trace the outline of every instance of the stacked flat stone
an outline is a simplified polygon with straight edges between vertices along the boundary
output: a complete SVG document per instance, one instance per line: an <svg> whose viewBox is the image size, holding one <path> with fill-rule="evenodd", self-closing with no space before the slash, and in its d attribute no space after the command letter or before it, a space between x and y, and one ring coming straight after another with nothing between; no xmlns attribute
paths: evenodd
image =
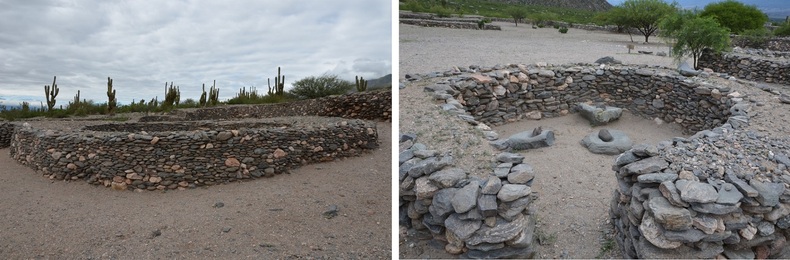
<svg viewBox="0 0 790 260"><path fill-rule="evenodd" d="M438 27L458 29L489 30L501 30L500 26L487 23L481 28L478 23L483 18L444 18L438 17L434 14L426 13L400 12L399 17L399 23L427 27Z"/></svg>
<svg viewBox="0 0 790 260"><path fill-rule="evenodd" d="M11 140L15 127L15 125L11 123L7 122L0 121L0 148L5 148L10 146Z"/></svg>
<svg viewBox="0 0 790 260"><path fill-rule="evenodd" d="M63 180L84 180L91 184L109 186L121 190L157 190L190 188L272 176L306 164L329 161L344 157L356 156L365 151L378 147L376 123L358 119L325 118L321 123L298 125L299 117L293 119L295 124L273 123L267 121L242 123L206 122L108 124L88 126L80 131L69 131L37 128L30 126L16 128L10 151L12 158L52 179Z"/></svg>
<svg viewBox="0 0 790 260"><path fill-rule="evenodd" d="M770 58L764 56L752 55L745 55L737 53L713 54L709 52L704 52L698 60L698 66L711 69L717 72L729 74L742 79L771 83L790 85L790 58L785 56Z"/></svg>
<svg viewBox="0 0 790 260"><path fill-rule="evenodd" d="M777 52L790 52L790 37L774 37L766 40L765 44L760 47L764 50L776 51ZM732 46L737 46L741 48L748 48L749 40L746 41L739 39L739 36L732 36Z"/></svg>
<svg viewBox="0 0 790 260"><path fill-rule="evenodd" d="M455 69L437 75L445 77L432 87L437 92L449 94L453 98L446 101L459 103L467 113L477 121L492 125L500 125L532 117L536 111L542 114L534 118L562 116L574 111L575 104L589 102L628 109L633 113L650 118L658 118L666 122L678 123L688 131L696 131L713 128L724 123L729 116L728 109L735 103L730 96L731 91L728 87L714 86L696 78L687 78L678 74L675 69L649 68L644 66L598 65L583 64L549 67L545 64L511 65L488 67L471 66L467 69Z"/></svg>
<svg viewBox="0 0 790 260"><path fill-rule="evenodd" d="M392 91L371 91L344 95L273 104L258 105L224 106L196 110L189 112L180 112L186 121L209 120L225 120L237 118L264 118L298 116L310 116L339 117L353 119L361 119L390 122L392 114Z"/></svg>
<svg viewBox="0 0 790 260"><path fill-rule="evenodd" d="M790 236L790 160L787 156L790 146L790 139L769 138L743 128L726 123L720 127L702 131L689 138L678 138L660 143L657 147L643 144L637 145L617 157L613 166L618 182L618 188L614 192L611 204L610 216L616 229L617 240L625 258L715 258L719 257L736 258L790 258L790 245L786 243Z"/></svg>
<svg viewBox="0 0 790 260"><path fill-rule="evenodd" d="M446 241L445 250L452 254L462 254L461 258L533 258L537 249L534 237L535 225L535 213L532 206L531 185L534 175L532 167L522 162L524 157L518 154L504 153L497 155L498 165L490 176L483 178L468 175L464 170L453 167L452 157L443 154L407 139L400 144L399 166L401 224L417 230L427 230L437 241Z"/></svg>

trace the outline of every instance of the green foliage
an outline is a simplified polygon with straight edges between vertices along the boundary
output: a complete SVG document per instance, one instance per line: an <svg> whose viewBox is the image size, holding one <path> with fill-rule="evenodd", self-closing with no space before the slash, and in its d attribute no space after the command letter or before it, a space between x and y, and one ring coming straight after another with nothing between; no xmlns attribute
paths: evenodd
<svg viewBox="0 0 790 260"><path fill-rule="evenodd" d="M678 63L682 61L684 56L690 55L693 59L693 66L697 68L697 61L704 49L709 49L715 52L720 52L729 48L730 44L729 30L721 25L710 17L705 17L694 15L685 14L681 12L661 23L662 26L668 26L664 33L666 36L675 38L676 42L672 49L672 53Z"/></svg>
<svg viewBox="0 0 790 260"><path fill-rule="evenodd" d="M602 19L606 22L627 28L636 28L641 34L645 36L645 42L649 42L649 37L657 31L659 22L666 16L672 14L676 11L676 7L661 0L626 0L625 2L609 11Z"/></svg>
<svg viewBox="0 0 790 260"><path fill-rule="evenodd" d="M790 22L786 22L782 24L779 27L773 31L773 34L776 36L782 37L786 37L790 36Z"/></svg>
<svg viewBox="0 0 790 260"><path fill-rule="evenodd" d="M563 34L567 33L568 32L568 28L564 26L563 26L559 28L558 31Z"/></svg>
<svg viewBox="0 0 790 260"><path fill-rule="evenodd" d="M433 13L440 17L444 18L451 17L453 11L445 7L438 5L433 5L429 10L430 13Z"/></svg>
<svg viewBox="0 0 790 260"><path fill-rule="evenodd" d="M507 11L508 15L514 19L515 26L517 26L520 20L523 24L523 20L527 15L527 11L524 9L520 7L515 6L510 8Z"/></svg>
<svg viewBox="0 0 790 260"><path fill-rule="evenodd" d="M550 21L557 20L555 15L551 13L539 13L531 16L532 18L531 17L532 24L542 28L545 26L546 22Z"/></svg>
<svg viewBox="0 0 790 260"><path fill-rule="evenodd" d="M45 85L45 88L44 86L46 101L47 101L48 111L53 111L53 109L56 103L56 99L55 99L59 92L59 88L57 87L56 80L56 76L54 76L53 79L52 85Z"/></svg>
<svg viewBox="0 0 790 260"><path fill-rule="evenodd" d="M359 77L355 76L356 88L358 92L364 92L367 88L367 84L369 82L362 77Z"/></svg>
<svg viewBox="0 0 790 260"><path fill-rule="evenodd" d="M110 115L114 115L117 105L116 92L117 91L113 89L112 84L112 79L108 76L107 91L108 100L107 107L107 113Z"/></svg>
<svg viewBox="0 0 790 260"><path fill-rule="evenodd" d="M335 75L324 74L324 75L318 77L312 76L297 81L293 84L294 88L289 92L300 98L307 98L309 99L323 97L331 95L337 95L346 93L354 87L352 83L348 81L340 79Z"/></svg>
<svg viewBox="0 0 790 260"><path fill-rule="evenodd" d="M764 47L768 40L772 37L772 33L767 29L763 27L756 29L752 29L744 30L736 39L741 45L753 48L764 48Z"/></svg>
<svg viewBox="0 0 790 260"><path fill-rule="evenodd" d="M490 17L507 18L513 19L508 12L515 4L499 1L475 0L457 0L455 1L445 2L445 6L456 13L471 14ZM569 22L580 24L591 23L593 18L598 12L588 10L552 7L536 5L530 5L518 4L518 7L526 11L526 18L531 18L536 14L547 13L557 18L551 20ZM407 10L415 12L419 12L436 13L430 9L434 6L442 6L442 1L430 0L410 0L403 2L400 6L400 10Z"/></svg>
<svg viewBox="0 0 790 260"><path fill-rule="evenodd" d="M700 15L704 17L711 17L724 27L729 29L732 33L739 34L750 29L760 29L768 20L767 15L752 5L746 5L737 1L731 0L727 0L721 2L713 3L706 5Z"/></svg>

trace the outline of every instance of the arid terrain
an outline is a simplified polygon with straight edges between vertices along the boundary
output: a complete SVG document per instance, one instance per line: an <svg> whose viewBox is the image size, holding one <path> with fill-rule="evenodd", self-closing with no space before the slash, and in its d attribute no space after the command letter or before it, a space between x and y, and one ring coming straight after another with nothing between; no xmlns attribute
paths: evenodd
<svg viewBox="0 0 790 260"><path fill-rule="evenodd" d="M67 182L50 180L10 159L8 147L0 150L0 255L2 259L316 259L334 258L349 259L391 259L391 254L391 165L391 123L377 123L380 148L357 157L310 165L270 178L179 191L151 192L116 191L106 187L90 185L82 181ZM333 206L337 207L337 216L329 218L323 214Z"/></svg>
<svg viewBox="0 0 790 260"><path fill-rule="evenodd" d="M612 56L626 64L641 64L674 67L673 58L640 54L636 51L668 52L668 48L658 37L651 37L649 44L635 43L636 49L629 55L626 45L630 43L629 35L571 29L565 35L552 28L533 29L528 25L515 26L511 23L494 23L503 27L501 31L492 31L434 28L400 25L400 79L406 86L400 90L400 133L416 133L418 142L440 151L452 151L458 165L471 174L488 175L492 164L491 159L496 152L475 128L455 117L440 111L438 104L422 89L440 79L425 79L414 82L405 82L406 74L429 74L472 65L487 66L544 62L549 64L590 63L604 56ZM525 161L534 167L536 174L533 190L537 195L538 237L541 243L537 258L621 258L620 253L612 239L608 213L608 202L617 183L610 166L616 156L592 154L578 143L584 136L603 127L592 127L576 113L564 117L538 120L525 120L493 128L503 138L520 131L529 131L538 126L555 130L557 143L553 146L524 152ZM712 76L710 81L732 87L758 106L753 107L752 125L762 125L756 130L777 136L788 129L787 106L780 103L775 96L744 84ZM674 124L659 124L652 120L638 117L626 112L620 120L604 127L625 131L635 143L656 143L676 136L685 136L679 126ZM400 226L399 254L400 258L455 258L443 250L443 243L432 240L427 232L415 232ZM640 41L643 37L635 35L633 40Z"/></svg>

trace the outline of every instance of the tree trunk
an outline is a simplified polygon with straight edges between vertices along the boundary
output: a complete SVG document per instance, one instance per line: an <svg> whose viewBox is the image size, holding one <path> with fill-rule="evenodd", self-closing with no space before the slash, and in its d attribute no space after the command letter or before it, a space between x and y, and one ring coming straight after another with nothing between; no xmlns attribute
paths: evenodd
<svg viewBox="0 0 790 260"><path fill-rule="evenodd" d="M648 39L650 34L645 34L645 43L648 43Z"/></svg>

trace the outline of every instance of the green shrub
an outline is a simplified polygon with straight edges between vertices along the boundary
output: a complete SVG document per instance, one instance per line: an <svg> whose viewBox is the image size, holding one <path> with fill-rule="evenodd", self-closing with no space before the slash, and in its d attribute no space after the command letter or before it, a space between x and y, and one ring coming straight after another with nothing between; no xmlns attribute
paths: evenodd
<svg viewBox="0 0 790 260"><path fill-rule="evenodd" d="M563 34L564 34L568 32L568 28L564 26L560 27L558 31Z"/></svg>
<svg viewBox="0 0 790 260"><path fill-rule="evenodd" d="M740 34L751 29L760 29L768 20L768 16L760 10L755 5L747 5L738 1L732 0L727 0L725 1L713 3L706 5L700 15L704 17L711 17L724 27L728 28L733 33Z"/></svg>
<svg viewBox="0 0 790 260"><path fill-rule="evenodd" d="M776 36L782 37L786 37L790 36L790 22L785 22L785 23L781 25L776 29L772 33Z"/></svg>
<svg viewBox="0 0 790 260"><path fill-rule="evenodd" d="M768 40L772 36L770 31L763 27L756 29L749 29L742 32L737 39L740 44L747 47L756 48L763 48Z"/></svg>
<svg viewBox="0 0 790 260"><path fill-rule="evenodd" d="M319 77L311 76L297 81L293 84L293 88L289 92L300 98L305 98L309 99L323 97L333 95L345 94L354 87L354 84L349 81L340 79L335 75L325 74Z"/></svg>
<svg viewBox="0 0 790 260"><path fill-rule="evenodd" d="M433 6L432 6L429 11L430 13L434 13L439 17L445 18L450 17L451 17L452 13L452 11L451 10L441 6L437 5Z"/></svg>

